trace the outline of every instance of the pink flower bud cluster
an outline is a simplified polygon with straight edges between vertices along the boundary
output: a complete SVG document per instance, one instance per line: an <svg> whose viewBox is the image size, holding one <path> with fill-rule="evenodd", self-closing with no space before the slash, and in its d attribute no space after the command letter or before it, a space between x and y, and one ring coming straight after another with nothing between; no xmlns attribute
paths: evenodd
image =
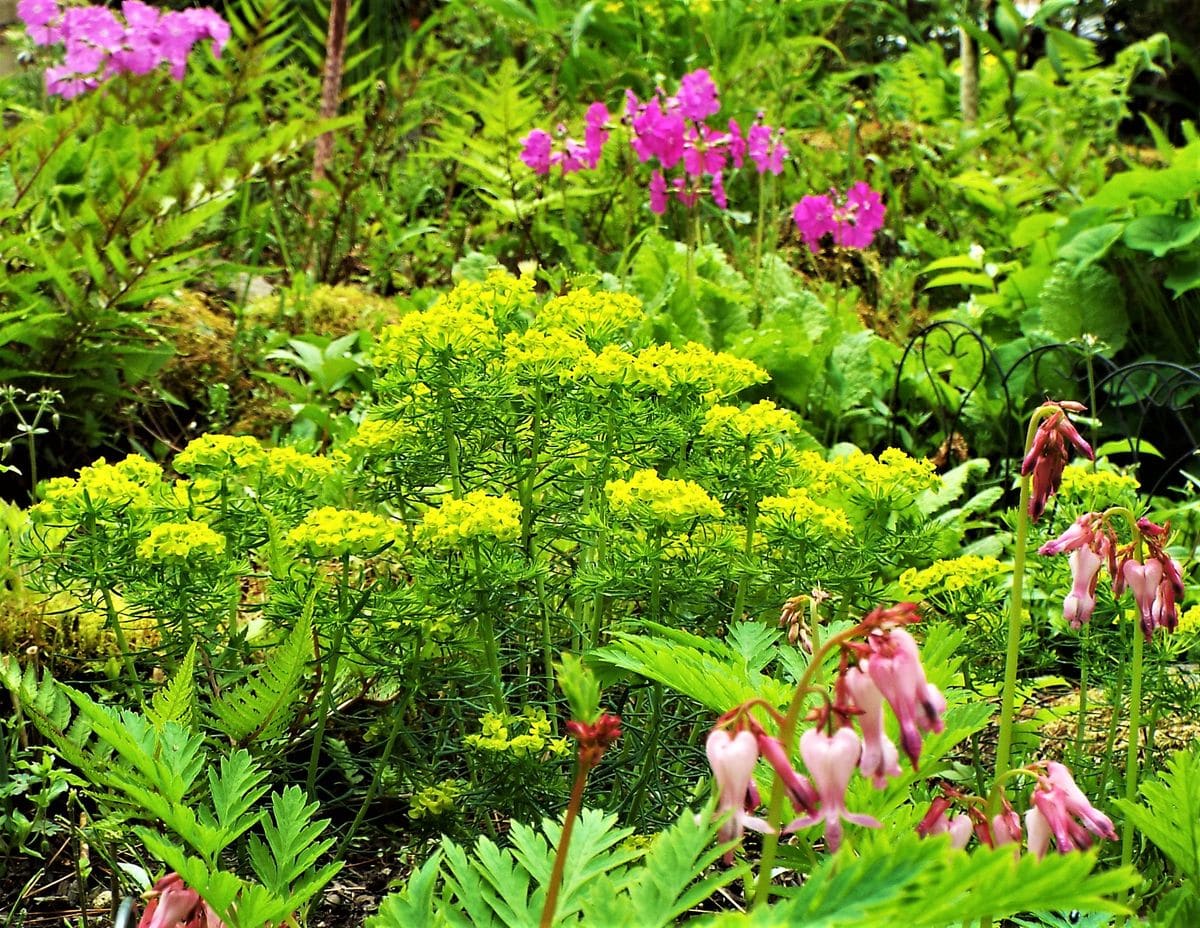
<svg viewBox="0 0 1200 928"><path fill-rule="evenodd" d="M62 64L47 68L44 77L47 93L69 99L93 88L117 73L146 74L163 64L168 65L173 79L183 80L188 56L198 42L210 39L215 55L219 56L231 34L230 25L210 7L163 12L138 0L124 0L121 9L122 18L104 6L61 7L56 0L18 0L17 11L34 43L41 46L61 45L65 48Z"/></svg>
<svg viewBox="0 0 1200 928"><path fill-rule="evenodd" d="M610 135L608 126L611 116L602 102L595 102L588 108L585 118L584 142L567 137L566 125L560 124L554 137L542 129L532 130L522 141L521 159L531 170L540 175L548 174L553 167L559 167L564 175L587 169L596 169L604 147Z"/></svg>
<svg viewBox="0 0 1200 928"><path fill-rule="evenodd" d="M1165 549L1170 530L1170 523L1160 526L1144 518L1136 521L1137 539L1121 547L1104 514L1092 512L1082 515L1059 537L1043 545L1038 552L1043 555L1068 553L1072 576L1072 588L1064 600L1064 617L1075 629L1089 621L1095 607L1095 595L1101 568L1107 565L1112 578L1114 594L1119 597L1127 588L1131 590L1140 614L1141 628L1148 642L1159 627L1172 633L1178 626L1177 602L1185 595L1181 567Z"/></svg>
<svg viewBox="0 0 1200 928"><path fill-rule="evenodd" d="M864 182L860 181L850 187L843 196L832 188L827 195L807 195L793 206L793 219L804 242L814 254L818 253L823 239L828 235L836 246L864 249L871 245L877 231L882 227L886 211L880 195Z"/></svg>
<svg viewBox="0 0 1200 928"><path fill-rule="evenodd" d="M1043 403L1042 409L1053 408L1052 412L1041 420L1029 449L1022 463L1021 475L1032 478L1028 512L1031 519L1035 521L1040 517L1050 496L1056 493L1061 483L1062 474L1069 457L1068 445L1073 446L1077 452L1090 460L1095 458L1091 447L1080 435L1067 416L1067 412L1083 412L1087 408L1078 403L1067 401Z"/></svg>
<svg viewBox="0 0 1200 928"><path fill-rule="evenodd" d="M805 731L799 739L799 751L811 780L795 770L781 741L767 734L750 712L754 704L740 706L722 716L707 740L707 754L718 788L717 814L728 815L718 835L723 842L739 839L746 829L769 832L771 825L753 814L762 802L752 776L759 757L772 766L798 818L783 827L784 834L823 821L826 846L833 852L841 845L844 821L867 827L881 827L876 818L847 810L846 791L855 769L881 789L889 777L901 775L898 750L884 732L883 704L888 703L900 724L904 751L916 769L921 747L921 732L942 732L946 703L940 692L926 680L915 640L901 626L918 620L915 605L907 603L871 612L856 628L863 641L847 645L829 709L818 713L817 725ZM849 720L858 718L861 735ZM850 657L861 658L851 666Z"/></svg>
<svg viewBox="0 0 1200 928"><path fill-rule="evenodd" d="M1075 783L1069 769L1058 762L1040 762L1028 771L1038 775L1025 817L1028 850L1040 859L1048 850L1052 838L1059 853L1090 848L1094 837L1112 840L1117 837L1110 819L1094 807ZM934 799L929 810L917 827L917 833L922 837L944 833L949 834L953 848L965 849L973 835L986 847L1013 846L1019 852L1022 836L1021 820L1007 800L1002 798L1002 811L989 818L981 799L966 796L952 787L944 786L942 796ZM953 816L948 813L955 802L965 806L965 811Z"/></svg>

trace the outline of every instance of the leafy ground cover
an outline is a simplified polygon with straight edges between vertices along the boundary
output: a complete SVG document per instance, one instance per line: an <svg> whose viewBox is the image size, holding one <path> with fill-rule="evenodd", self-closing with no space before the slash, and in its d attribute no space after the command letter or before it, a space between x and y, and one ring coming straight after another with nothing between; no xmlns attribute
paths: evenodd
<svg viewBox="0 0 1200 928"><path fill-rule="evenodd" d="M1200 922L1200 754L1194 748L1200 521L1191 424L1200 394L1200 141L1195 130L1196 23L1164 1L1159 34L1121 3L499 2L373 8L244 0L213 9L20 1L7 39L20 65L0 83L0 439L0 682L11 711L0 722L0 909L9 924L150 926L417 925L1189 926Z"/></svg>

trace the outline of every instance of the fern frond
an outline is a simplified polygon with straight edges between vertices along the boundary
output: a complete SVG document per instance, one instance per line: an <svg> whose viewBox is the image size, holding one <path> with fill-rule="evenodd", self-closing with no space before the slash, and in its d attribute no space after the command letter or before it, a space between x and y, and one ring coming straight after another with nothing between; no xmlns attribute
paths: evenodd
<svg viewBox="0 0 1200 928"><path fill-rule="evenodd" d="M301 686L312 649L312 629L310 617L305 612L282 644L242 683L229 691L213 704L211 710L217 727L236 744L243 745L279 737L290 723L298 704Z"/></svg>
<svg viewBox="0 0 1200 928"><path fill-rule="evenodd" d="M1200 884L1200 752L1193 750L1176 752L1157 780L1142 783L1138 789L1145 803L1141 805L1118 799L1117 805L1136 827L1168 857L1181 876L1195 886Z"/></svg>
<svg viewBox="0 0 1200 928"><path fill-rule="evenodd" d="M146 714L160 731L167 722L176 722L190 731L196 728L197 700L194 676L197 644L193 643L171 680L154 694Z"/></svg>

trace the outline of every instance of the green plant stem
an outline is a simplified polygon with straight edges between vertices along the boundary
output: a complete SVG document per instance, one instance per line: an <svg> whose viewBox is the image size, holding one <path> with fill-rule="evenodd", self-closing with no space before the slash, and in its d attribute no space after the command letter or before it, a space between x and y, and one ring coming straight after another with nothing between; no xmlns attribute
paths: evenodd
<svg viewBox="0 0 1200 928"><path fill-rule="evenodd" d="M1087 645L1090 623L1084 623L1080 638L1080 693L1074 749L1074 767L1078 769L1083 753L1083 748L1087 726L1089 674L1089 665Z"/></svg>
<svg viewBox="0 0 1200 928"><path fill-rule="evenodd" d="M830 651L861 632L860 627L856 625L833 636L819 648L814 648L812 659L797 685L780 729L779 739L783 747L785 756L791 758L793 753L796 730L816 672ZM774 830L764 835L754 897L751 908L757 908L767 903L770 892L772 870L778 846L779 833L778 829L781 824L785 791L781 777L775 773L766 821Z"/></svg>
<svg viewBox="0 0 1200 928"><path fill-rule="evenodd" d="M752 497L749 501L745 537L743 550L746 557L747 567L750 562L753 551L754 535L758 513L758 501L756 497ZM745 603L749 581L749 569L744 569L738 581L732 615L732 622L741 621L745 608Z"/></svg>
<svg viewBox="0 0 1200 928"><path fill-rule="evenodd" d="M547 889L547 893L539 924L540 928L550 928L553 922L567 854L575 823L581 807L584 788L591 768L582 756L578 756L575 776L568 805L556 850L555 859Z"/></svg>
<svg viewBox="0 0 1200 928"><path fill-rule="evenodd" d="M473 562L477 611L480 629L493 697L493 704L496 711L503 714L507 712L504 694L497 636L495 626L483 581L482 559L479 543L476 538L472 543L472 558Z"/></svg>
<svg viewBox="0 0 1200 928"><path fill-rule="evenodd" d="M105 606L107 624L113 630L125 669L140 705L144 705L136 670L115 606L111 590L104 586L101 591Z"/></svg>
<svg viewBox="0 0 1200 928"><path fill-rule="evenodd" d="M326 673L326 684L323 689L306 779L306 791L311 800L316 800L315 783L325 730L330 712L340 659L341 649L344 632L344 623L340 615L335 623L329 651L329 661Z"/></svg>
<svg viewBox="0 0 1200 928"><path fill-rule="evenodd" d="M442 415L442 423L443 439L445 444L453 497L457 499L462 497L462 486L460 466L458 438L455 432L450 406L446 392L443 388L439 393L439 404Z"/></svg>
<svg viewBox="0 0 1200 928"><path fill-rule="evenodd" d="M394 716L382 754L375 767L371 782L355 817L338 846L333 859L337 861L343 860L351 842L366 815L368 809L377 794L382 778L383 772L388 765L408 707L411 701L411 692L400 705L395 708Z"/></svg>
<svg viewBox="0 0 1200 928"><path fill-rule="evenodd" d="M1020 482L1020 493L1016 518L1015 546L1012 587L1009 607L1005 672L1001 700L1001 714L996 755L995 773L997 778L1009 769L1012 739L1020 639L1024 619L1023 600L1023 583L1026 560L1029 522L1028 510L1031 492L1031 479L1023 475ZM1030 418L1023 456L1028 454L1034 440L1039 423L1054 411L1054 407L1039 407Z"/></svg>
<svg viewBox="0 0 1200 928"><path fill-rule="evenodd" d="M647 792L652 773L658 767L659 753L658 746L662 725L664 691L661 683L652 682L650 692L650 718L647 742L644 750L640 773L631 793L629 807L628 820L637 821Z"/></svg>
<svg viewBox="0 0 1200 928"><path fill-rule="evenodd" d="M1126 760L1125 797L1129 803L1136 803L1138 788L1138 751L1141 721L1141 702L1144 638L1140 621L1135 617L1131 623L1133 631L1132 664L1131 674L1128 739ZM1133 843L1133 824L1130 818L1126 817L1122 831L1122 847L1121 858L1122 866L1128 866L1132 863Z"/></svg>

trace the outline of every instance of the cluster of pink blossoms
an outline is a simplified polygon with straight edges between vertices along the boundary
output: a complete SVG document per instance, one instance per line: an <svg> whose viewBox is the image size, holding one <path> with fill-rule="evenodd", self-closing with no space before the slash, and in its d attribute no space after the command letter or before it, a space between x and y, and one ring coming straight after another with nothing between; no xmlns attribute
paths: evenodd
<svg viewBox="0 0 1200 928"><path fill-rule="evenodd" d="M694 206L706 192L720 208L726 208L725 176L731 166L738 170L749 160L760 174L781 174L788 150L782 140L783 130L765 125L761 114L745 133L734 118L718 129L706 122L720 110L718 91L708 71L703 68L682 76L678 93L668 96L661 90L644 103L630 90L625 91L626 120L632 132L630 144L641 163L656 162L649 184L650 207L657 215L665 212L671 195L688 207ZM535 173L546 174L557 165L564 174L597 167L604 145L608 139L611 116L603 103L595 101L586 112L584 142L567 137L567 127L560 125L555 136L536 128L522 140L521 160ZM683 172L671 178L666 176L678 166Z"/></svg>
<svg viewBox="0 0 1200 928"><path fill-rule="evenodd" d="M17 11L34 43L43 46L62 44L65 50L62 64L47 68L44 76L47 93L69 99L91 89L118 73L146 74L163 64L168 65L172 76L179 81L185 74L187 58L195 44L206 39L211 39L214 53L219 56L231 33L229 24L211 8L203 8L163 12L138 0L124 0L121 9L124 22L109 9L101 6L61 7L56 0L18 0Z"/></svg>
<svg viewBox="0 0 1200 928"><path fill-rule="evenodd" d="M1136 520L1136 539L1121 547L1105 513L1083 514L1059 537L1043 545L1038 552L1044 555L1068 553L1072 576L1072 588L1064 600L1064 617L1075 629L1089 621L1095 607L1095 594L1101 568L1107 564L1112 579L1114 594L1120 596L1127 587L1132 591L1140 616L1141 628L1148 642L1159 627L1173 633L1178 624L1177 602L1185 595L1181 567L1165 549L1170 531L1170 523L1160 526L1144 518Z"/></svg>
<svg viewBox="0 0 1200 928"><path fill-rule="evenodd" d="M802 239L813 254L818 253L823 238L828 234L837 246L864 249L870 246L877 231L882 227L886 211L880 195L864 182L860 181L850 187L843 196L833 189L822 195L807 195L794 205L792 215Z"/></svg>
<svg viewBox="0 0 1200 928"><path fill-rule="evenodd" d="M1064 468L1069 458L1068 445L1072 446L1082 455L1090 460L1095 458L1091 447L1080 435L1068 417L1068 412L1084 412L1086 407L1073 401L1047 401L1040 409L1050 411L1039 423L1034 438L1022 463L1021 473L1023 477L1031 477L1031 490L1028 512L1031 519L1035 521L1042 515L1049 497L1055 494L1060 486Z"/></svg>
<svg viewBox="0 0 1200 928"><path fill-rule="evenodd" d="M1094 807L1076 784L1068 768L1058 762L1040 762L1027 769L1036 779L1025 821L1028 849L1040 859L1047 852L1052 837L1059 853L1088 848L1093 843L1092 836L1112 840L1117 837L1111 819ZM973 835L986 847L1019 846L1022 838L1021 820L1006 799L1002 799L1002 810L989 818L980 800L967 797L952 787L943 787L944 795L934 800L916 831L923 837L943 833L949 834L952 846L964 849ZM964 801L965 811L951 817L949 811L954 801Z"/></svg>
<svg viewBox="0 0 1200 928"><path fill-rule="evenodd" d="M762 802L752 776L760 755L776 770L798 817L783 828L784 834L824 821L826 846L833 852L841 844L843 820L867 827L881 827L876 819L847 810L845 792L855 769L881 789L889 776L900 776L899 751L883 730L883 703L889 704L900 725L902 748L916 769L924 733L942 731L946 702L938 689L927 681L915 639L902 627L918 620L917 607L912 602L871 611L852 632L863 640L843 643L842 664L830 706L818 713L818 724L800 735L799 750L812 782L794 769L780 740L767 734L750 712L759 702L738 707L722 716L707 739L706 750L718 789L717 814L729 816L719 831L721 841L735 840L747 829L763 832L772 831L771 824L752 814ZM857 718L861 735L852 725Z"/></svg>
<svg viewBox="0 0 1200 928"><path fill-rule="evenodd" d="M525 137L520 158L531 170L540 175L547 174L556 165L564 175L586 169L595 169L599 162L603 148L610 135L608 124L611 118L603 102L593 102L585 114L585 131L583 143L568 137L566 125L559 124L555 138L542 129L534 129Z"/></svg>
<svg viewBox="0 0 1200 928"><path fill-rule="evenodd" d="M720 110L718 90L707 69L699 69L681 77L679 91L674 96L666 96L661 89L650 99L642 103L631 90L626 90L626 116L632 131L631 146L641 162L658 161L649 183L650 207L657 214L665 213L671 194L690 209L706 191L719 208L726 208L725 176L730 166L740 170L748 158L759 174L781 174L788 150L783 141L783 129L773 129L764 123L762 113L744 134L736 119L729 119L724 127L712 127L706 122ZM683 172L669 179L665 174L679 166Z"/></svg>

